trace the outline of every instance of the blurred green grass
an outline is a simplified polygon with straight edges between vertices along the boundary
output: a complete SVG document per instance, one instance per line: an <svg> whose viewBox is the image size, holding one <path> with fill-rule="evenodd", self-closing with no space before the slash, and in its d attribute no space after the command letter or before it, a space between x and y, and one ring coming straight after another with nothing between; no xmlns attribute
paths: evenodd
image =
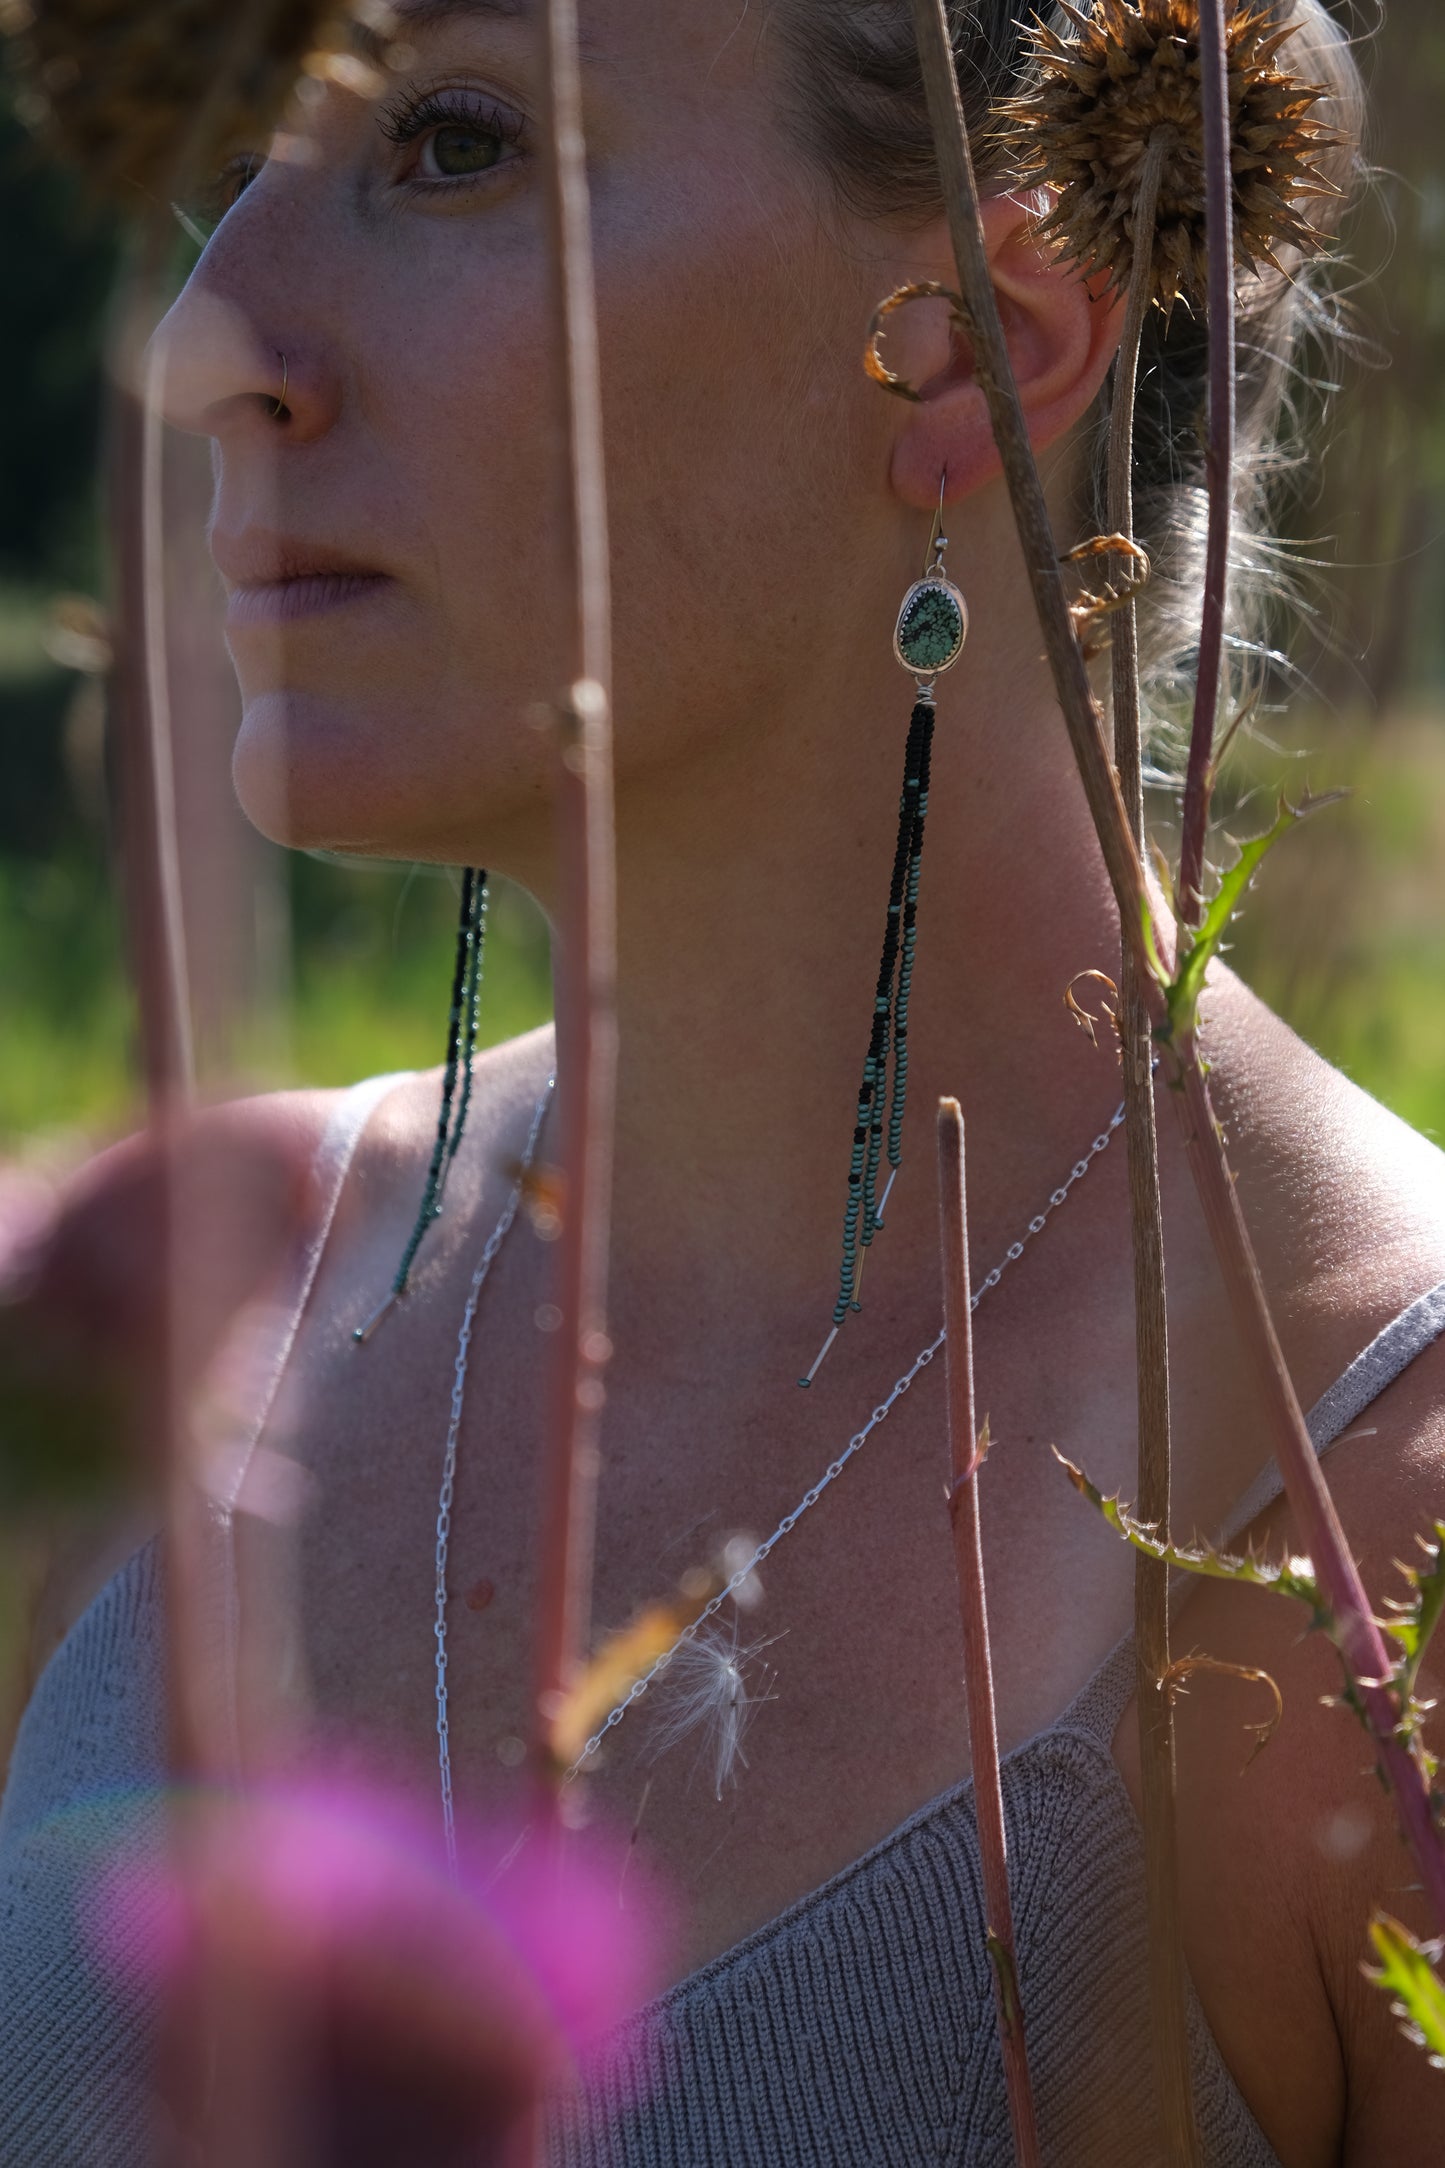
<svg viewBox="0 0 1445 2168"><path fill-rule="evenodd" d="M105 825L96 689L53 663L45 647L50 601L34 591L0 588L0 770L12 780L0 813L0 1154L67 1159L136 1118L135 1020ZM384 1070L431 1066L442 1058L455 931L456 879L440 869L320 860L256 842L254 894L270 904L271 934L257 941L261 971L222 1072L234 1089L340 1084ZM540 913L522 891L494 883L481 1026L487 1045L532 1028L550 1015L549 939Z"/></svg>
<svg viewBox="0 0 1445 2168"><path fill-rule="evenodd" d="M1244 747L1226 827L1237 836L1264 825L1280 788L1296 803L1308 791L1349 788L1346 801L1323 809L1281 842L1258 876L1235 925L1230 962L1256 991L1329 1060L1418 1129L1445 1143L1445 836L1445 706L1417 701L1370 725L1301 713L1274 727L1277 751L1262 743Z"/></svg>
<svg viewBox="0 0 1445 2168"><path fill-rule="evenodd" d="M1445 1140L1445 966L1445 707L1424 704L1370 725L1305 709L1269 723L1270 736L1239 742L1222 797L1225 830L1240 836L1266 821L1276 792L1349 786L1352 795L1285 839L1266 864L1237 919L1230 962L1306 1039L1365 1088L1427 1134ZM134 1020L99 800L93 693L49 659L44 636L49 603L35 591L0 588L0 760L15 780L0 817L0 1152L68 1156L134 1118ZM264 848L285 937L271 960L271 989L227 1063L238 1088L342 1083L379 1070L430 1065L441 1058L456 902L452 879L437 870L328 862ZM533 1027L550 1013L546 928L530 899L502 883L493 902L482 1025L487 1044Z"/></svg>

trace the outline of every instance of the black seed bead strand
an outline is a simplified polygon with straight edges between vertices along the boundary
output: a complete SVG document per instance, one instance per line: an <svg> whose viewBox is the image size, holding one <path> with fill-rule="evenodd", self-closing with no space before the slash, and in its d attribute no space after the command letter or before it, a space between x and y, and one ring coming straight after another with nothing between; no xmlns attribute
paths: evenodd
<svg viewBox="0 0 1445 2168"><path fill-rule="evenodd" d="M895 1169L901 1164L901 1140L907 1092L908 1068L908 1014L916 941L916 920L930 782L935 710L931 699L914 711L924 717L920 763L920 785L917 797L903 916L902 955L894 1026L895 1054L892 1101L889 1121L888 1160Z"/></svg>
<svg viewBox="0 0 1445 2168"><path fill-rule="evenodd" d="M464 1135L472 1096L475 1052L478 1032L489 896L488 875L482 868L474 872L467 978L463 1002L463 1032L460 1054L461 1093L446 1150L441 1180L433 1208L433 1218L440 1215L446 1182Z"/></svg>
<svg viewBox="0 0 1445 2168"><path fill-rule="evenodd" d="M888 910L868 1050L859 1097L849 1172L839 1290L832 1321L836 1327L855 1304L859 1220L863 1210L870 1135L876 1124L881 1137L882 1102L886 1084L886 1050L907 874L915 827L922 733L919 711L915 708L906 745L904 781L900 795L899 827L889 894Z"/></svg>
<svg viewBox="0 0 1445 2168"><path fill-rule="evenodd" d="M897 974L908 873L916 821L918 791L921 786L924 725L917 706L911 716L905 755L905 773L900 798L899 830L889 898L888 917L875 1002L876 1066L863 1194L861 1245L870 1246L878 1227L877 1178L882 1152L889 1061L893 1040Z"/></svg>
<svg viewBox="0 0 1445 2168"><path fill-rule="evenodd" d="M438 1123L420 1208L393 1280L391 1293L398 1299L405 1293L410 1272L423 1237L435 1217L438 1194L449 1137L462 1038L464 1004L474 925L476 874L472 868L464 870L455 957L446 1056Z"/></svg>

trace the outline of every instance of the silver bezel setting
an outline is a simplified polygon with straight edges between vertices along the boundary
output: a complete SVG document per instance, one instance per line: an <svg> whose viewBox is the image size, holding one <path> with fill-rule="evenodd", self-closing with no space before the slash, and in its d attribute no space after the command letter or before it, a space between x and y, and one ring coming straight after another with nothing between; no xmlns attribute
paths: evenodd
<svg viewBox="0 0 1445 2168"><path fill-rule="evenodd" d="M918 680L928 680L947 671L955 664L961 654L969 633L969 611L963 594L945 574L935 571L914 582L905 595L898 611L893 640L895 657L903 669ZM949 595L958 610L961 628L957 645L945 662L921 670L907 659L901 648L901 637L906 617L918 596L929 589L942 589Z"/></svg>

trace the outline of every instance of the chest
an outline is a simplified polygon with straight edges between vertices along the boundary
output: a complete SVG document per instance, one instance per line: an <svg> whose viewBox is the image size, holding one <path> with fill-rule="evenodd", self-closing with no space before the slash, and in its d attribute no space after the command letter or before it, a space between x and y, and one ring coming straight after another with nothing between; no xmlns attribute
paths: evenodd
<svg viewBox="0 0 1445 2168"><path fill-rule="evenodd" d="M596 1811L639 1839L681 1897L689 1931L684 1970L725 1948L860 1854L969 1770L955 1568L944 1494L948 1464L942 1359L923 1368L772 1551L759 1574L761 1601L745 1612L728 1605L702 1653L648 1693L610 1735L589 1790ZM315 1332L296 1349L277 1434L305 1459L310 1503L287 1543L274 1609L290 1619L287 1666L315 1714L431 1796L437 1795L436 1602L439 1496L451 1427L462 1284L360 1350L338 1333ZM622 1330L603 1418L593 1613L598 1635L625 1623L641 1605L674 1595L687 1573L767 1539L846 1450L937 1325L884 1320L823 1391L801 1396L781 1367L773 1390L704 1346L683 1360ZM515 1793L528 1715L548 1337L535 1321L547 1292L542 1262L523 1245L508 1254L487 1286L466 1356L445 1556L448 1723L456 1795L462 1812L490 1815ZM1047 1450L1076 1412L1062 1391L1069 1351L1042 1365L1000 1331L983 1342L997 1447L982 1476L1001 1732L1005 1749L1050 1721L1128 1625L1130 1574L1114 1540L1083 1511ZM1127 1393L1094 1401L1088 1450L1096 1467L1109 1439L1131 1442Z"/></svg>

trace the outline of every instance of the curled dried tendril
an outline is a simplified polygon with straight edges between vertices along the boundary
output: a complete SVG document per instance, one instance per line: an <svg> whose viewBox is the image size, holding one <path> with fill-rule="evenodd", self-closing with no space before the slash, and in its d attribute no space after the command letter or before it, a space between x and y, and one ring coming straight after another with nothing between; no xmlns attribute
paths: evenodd
<svg viewBox="0 0 1445 2168"><path fill-rule="evenodd" d="M1076 974L1064 991L1063 1001L1070 1014L1096 1047L1100 1044L1097 1027L1102 1017L1113 1033L1117 1044L1120 1038L1119 1003L1120 997L1118 983L1101 969L1087 969ZM1074 993L1075 987L1092 980L1104 988L1107 998L1100 1003L1100 1011L1097 1015L1082 1004Z"/></svg>
<svg viewBox="0 0 1445 2168"><path fill-rule="evenodd" d="M1135 600L1147 585L1152 573L1150 558L1141 545L1120 533L1093 537L1071 549L1060 561L1065 565L1084 564L1097 557L1116 556L1125 560L1125 569L1117 579L1109 579L1097 590L1086 589L1070 604L1069 615L1085 661L1093 660L1108 643L1096 636L1104 619Z"/></svg>
<svg viewBox="0 0 1445 2168"><path fill-rule="evenodd" d="M1246 1763L1246 1768L1270 1741L1283 1717L1284 1705L1282 1693L1274 1677L1261 1668L1238 1663L1200 1653L1196 1653L1174 1660L1162 1674L1160 1685L1171 1703L1187 1690L1185 1681L1193 1675L1202 1672L1233 1677L1248 1682L1268 1686L1274 1705L1272 1714L1264 1720L1245 1723L1245 1728L1254 1734L1254 1743Z"/></svg>
<svg viewBox="0 0 1445 2168"><path fill-rule="evenodd" d="M940 299L948 302L951 323L967 336L970 330L966 306L958 293L936 281L921 281L904 285L886 297L876 308L870 321L864 356L865 373L880 387L910 402L919 403L920 395L902 376L890 369L882 359L878 347L889 317L911 302L928 299Z"/></svg>

